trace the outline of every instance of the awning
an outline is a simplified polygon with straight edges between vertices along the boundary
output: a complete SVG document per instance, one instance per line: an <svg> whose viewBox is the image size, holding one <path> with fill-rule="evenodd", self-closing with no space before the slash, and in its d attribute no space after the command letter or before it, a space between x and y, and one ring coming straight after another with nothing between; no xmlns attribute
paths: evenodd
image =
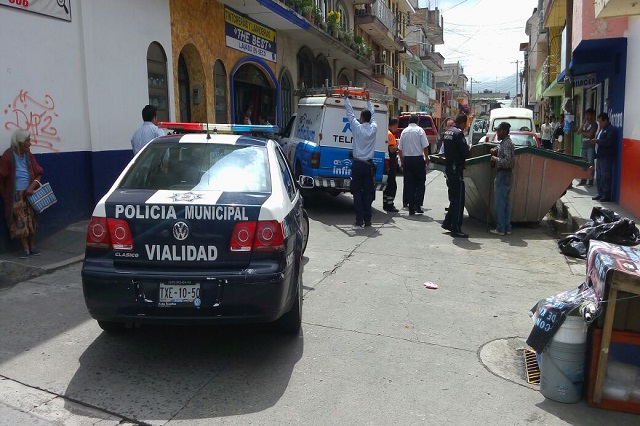
<svg viewBox="0 0 640 426"><path fill-rule="evenodd" d="M556 80L551 83L543 92L543 97L556 97L560 96L560 97L564 96L564 70L561 74L562 78L561 83L558 82L560 77Z"/></svg>
<svg viewBox="0 0 640 426"><path fill-rule="evenodd" d="M622 50L626 50L627 46L627 38L611 38L609 39L602 39L584 40L574 49L569 67L574 75L580 75L604 70L612 66L615 62L615 55L618 49ZM564 69L555 81L563 83L566 73Z"/></svg>

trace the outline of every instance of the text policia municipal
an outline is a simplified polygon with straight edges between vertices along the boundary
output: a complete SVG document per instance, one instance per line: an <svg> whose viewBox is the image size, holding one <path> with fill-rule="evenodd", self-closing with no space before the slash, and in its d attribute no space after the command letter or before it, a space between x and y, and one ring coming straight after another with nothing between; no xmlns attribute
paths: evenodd
<svg viewBox="0 0 640 426"><path fill-rule="evenodd" d="M248 220L245 209L245 207L222 206L184 205L184 219L205 220L240 220L244 221ZM178 219L174 205L115 205L115 218L138 219Z"/></svg>

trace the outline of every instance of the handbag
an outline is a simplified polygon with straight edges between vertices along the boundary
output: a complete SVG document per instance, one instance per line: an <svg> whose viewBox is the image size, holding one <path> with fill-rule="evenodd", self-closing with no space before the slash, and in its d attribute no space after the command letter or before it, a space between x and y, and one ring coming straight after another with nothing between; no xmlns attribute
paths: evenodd
<svg viewBox="0 0 640 426"><path fill-rule="evenodd" d="M57 202L56 197L49 183L42 184L39 180L35 180L40 186L32 195L28 197L28 201L36 213L41 213L48 208Z"/></svg>

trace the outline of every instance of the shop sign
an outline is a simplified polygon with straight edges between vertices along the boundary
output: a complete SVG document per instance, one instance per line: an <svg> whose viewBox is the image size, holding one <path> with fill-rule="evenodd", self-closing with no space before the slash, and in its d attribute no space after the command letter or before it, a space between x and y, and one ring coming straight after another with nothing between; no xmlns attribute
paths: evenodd
<svg viewBox="0 0 640 426"><path fill-rule="evenodd" d="M593 87L596 83L596 73L590 73L588 74L581 75L573 77L573 84L574 88L589 89L587 88Z"/></svg>
<svg viewBox="0 0 640 426"><path fill-rule="evenodd" d="M276 62L276 31L242 15L236 11L225 6L225 24L226 46L272 62Z"/></svg>
<svg viewBox="0 0 640 426"><path fill-rule="evenodd" d="M30 12L37 13L68 21L71 21L71 0L0 0L0 5L14 8Z"/></svg>

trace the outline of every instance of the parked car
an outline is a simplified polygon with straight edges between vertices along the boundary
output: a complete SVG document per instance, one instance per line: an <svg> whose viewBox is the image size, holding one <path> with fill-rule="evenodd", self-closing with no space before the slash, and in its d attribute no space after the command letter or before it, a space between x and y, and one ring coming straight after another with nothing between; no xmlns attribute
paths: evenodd
<svg viewBox="0 0 640 426"><path fill-rule="evenodd" d="M402 132L409 124L409 119L412 114L418 115L418 125L424 129L430 145L430 153L437 153L438 132L437 128L432 117L425 112L407 112L405 113L401 113L398 117L398 128L394 135L399 140Z"/></svg>
<svg viewBox="0 0 640 426"><path fill-rule="evenodd" d="M256 128L263 126L162 123L161 127L179 128L187 133L159 137L147 144L131 161L108 192L96 205L88 227L82 275L84 298L90 314L104 331L113 332L138 323L200 324L278 321L283 330L294 333L300 330L302 311L302 256L308 239L309 222L298 186L279 145L273 140L252 136ZM243 134L222 134L226 128ZM193 132L204 128L208 133Z"/></svg>
<svg viewBox="0 0 640 426"><path fill-rule="evenodd" d="M516 147L525 146L529 146L541 148L541 141L537 134L533 132L523 131L510 131L509 135L512 141ZM488 142L497 143L499 142L495 133L490 141L488 141L486 136L481 139L480 143L484 143Z"/></svg>

